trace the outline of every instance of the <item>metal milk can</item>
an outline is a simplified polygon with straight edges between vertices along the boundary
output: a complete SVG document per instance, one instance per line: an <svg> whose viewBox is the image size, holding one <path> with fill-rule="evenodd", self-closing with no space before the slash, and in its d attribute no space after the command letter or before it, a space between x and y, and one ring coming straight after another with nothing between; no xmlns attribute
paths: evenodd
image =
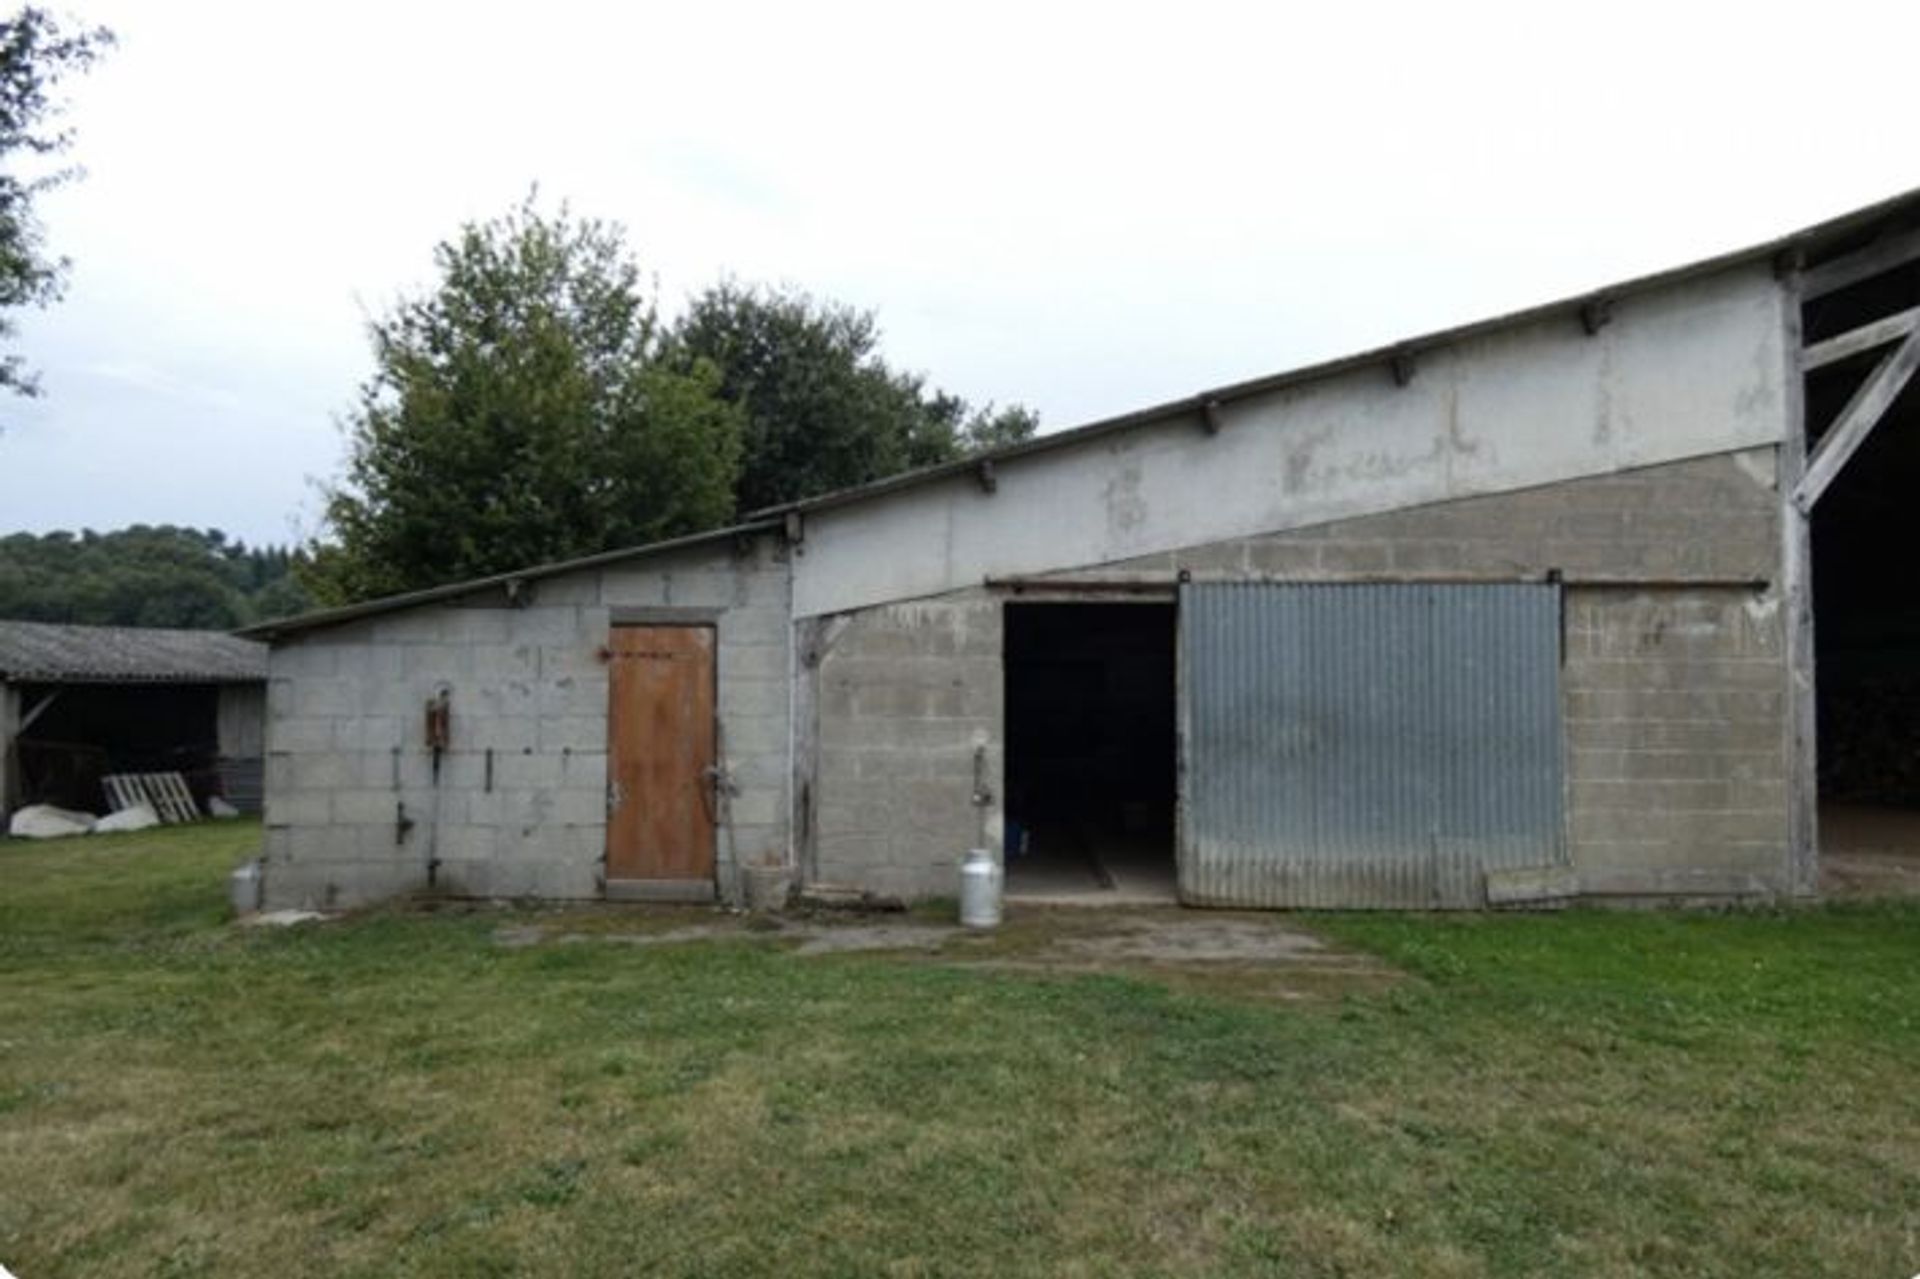
<svg viewBox="0 0 1920 1279"><path fill-rule="evenodd" d="M1003 871L992 851L986 848L973 848L968 851L960 868L960 919L963 926L982 929L996 927L1001 921Z"/></svg>

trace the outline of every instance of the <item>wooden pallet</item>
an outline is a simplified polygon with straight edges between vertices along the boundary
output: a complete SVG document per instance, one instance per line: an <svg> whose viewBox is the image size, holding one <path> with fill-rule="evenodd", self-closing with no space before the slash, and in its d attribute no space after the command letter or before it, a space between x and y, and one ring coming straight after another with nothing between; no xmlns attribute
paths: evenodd
<svg viewBox="0 0 1920 1279"><path fill-rule="evenodd" d="M150 805L164 824L196 821L202 816L181 773L176 771L144 774L112 774L101 777L102 786L114 812L123 811L143 803Z"/></svg>

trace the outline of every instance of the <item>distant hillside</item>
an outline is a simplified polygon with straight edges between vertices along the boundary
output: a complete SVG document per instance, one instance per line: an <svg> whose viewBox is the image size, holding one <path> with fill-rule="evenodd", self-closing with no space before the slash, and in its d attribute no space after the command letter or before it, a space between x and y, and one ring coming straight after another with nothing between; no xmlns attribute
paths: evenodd
<svg viewBox="0 0 1920 1279"><path fill-rule="evenodd" d="M221 629L300 612L312 602L291 574L295 553L282 547L249 547L217 530L138 525L112 532L57 532L41 535L21 533L0 537L0 619L54 622Z"/></svg>

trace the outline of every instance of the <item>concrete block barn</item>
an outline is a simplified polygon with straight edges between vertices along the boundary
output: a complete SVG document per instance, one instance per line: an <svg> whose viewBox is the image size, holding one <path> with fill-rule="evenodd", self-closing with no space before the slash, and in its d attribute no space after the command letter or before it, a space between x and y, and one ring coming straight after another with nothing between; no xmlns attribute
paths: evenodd
<svg viewBox="0 0 1920 1279"><path fill-rule="evenodd" d="M275 622L252 633L269 641L264 890L270 905L344 906L410 893L558 899L734 899L746 865L786 866L801 885L909 899L951 895L965 850L986 845L1005 859L1013 895L1183 901L1194 906L1452 908L1553 901L1771 898L1815 890L1821 795L1912 788L1898 766L1920 740L1920 621L1886 574L1887 552L1917 545L1920 416L1920 197L1907 196L1754 248L1522 312L1054 433L984 456L753 514L735 528Z"/></svg>

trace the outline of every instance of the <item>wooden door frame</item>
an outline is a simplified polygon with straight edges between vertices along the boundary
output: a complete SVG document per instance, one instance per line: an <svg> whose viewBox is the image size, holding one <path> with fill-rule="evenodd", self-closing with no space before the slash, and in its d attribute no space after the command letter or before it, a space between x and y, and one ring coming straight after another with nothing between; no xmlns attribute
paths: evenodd
<svg viewBox="0 0 1920 1279"><path fill-rule="evenodd" d="M603 828L602 869L603 892L607 901L704 903L717 900L720 869L720 834L718 822L712 823L710 861L713 871L706 879L616 879L611 875L610 848L614 830L610 812ZM713 634L709 689L716 747L720 739L719 622L723 610L707 608L640 607L617 606L609 609L609 646L615 630L653 628L705 629ZM610 791L615 763L611 738L613 723L613 683L610 675L607 688L607 720L609 740L607 763Z"/></svg>

